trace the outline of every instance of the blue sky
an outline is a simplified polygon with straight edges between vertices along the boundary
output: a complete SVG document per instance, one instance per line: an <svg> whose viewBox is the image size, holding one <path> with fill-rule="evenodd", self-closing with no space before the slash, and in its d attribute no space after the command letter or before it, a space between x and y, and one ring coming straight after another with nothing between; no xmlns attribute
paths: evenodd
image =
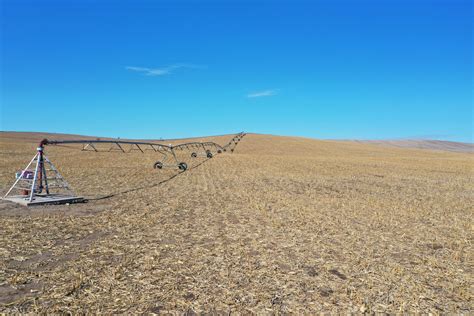
<svg viewBox="0 0 474 316"><path fill-rule="evenodd" d="M1 0L1 130L58 132L128 138L169 138L230 133L241 131L322 138L349 139L435 138L473 142L473 53L472 30L473 8L470 0L256 1L47 1Z"/></svg>

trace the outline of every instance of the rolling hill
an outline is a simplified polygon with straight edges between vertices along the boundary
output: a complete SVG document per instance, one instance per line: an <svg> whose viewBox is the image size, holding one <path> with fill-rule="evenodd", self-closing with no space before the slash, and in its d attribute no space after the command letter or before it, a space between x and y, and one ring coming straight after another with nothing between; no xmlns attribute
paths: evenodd
<svg viewBox="0 0 474 316"><path fill-rule="evenodd" d="M232 153L221 154L211 159L199 158L192 160L186 152L181 158L189 160L191 168L183 173L172 170L153 170L152 165L158 158L156 153L91 153L72 148L47 146L46 153L77 192L90 199L88 203L27 208L4 201L0 203L2 230L0 237L0 312L61 313L161 313L168 312L193 313L291 313L406 312L467 313L473 310L471 287L473 283L473 155L469 153L392 147L358 142L326 141L293 137L247 134ZM14 172L24 167L34 154L36 142L48 135L36 133L22 134L0 133L0 189L5 192L14 179ZM218 136L211 139L224 143L231 136ZM67 135L52 135L57 138L71 137Z"/></svg>

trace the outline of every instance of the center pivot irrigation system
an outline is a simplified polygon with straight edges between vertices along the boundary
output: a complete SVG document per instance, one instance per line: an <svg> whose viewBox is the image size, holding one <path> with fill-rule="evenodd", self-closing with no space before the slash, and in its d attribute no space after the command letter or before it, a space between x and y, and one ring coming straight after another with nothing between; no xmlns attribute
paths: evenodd
<svg viewBox="0 0 474 316"><path fill-rule="evenodd" d="M80 202L84 201L84 197L76 196L69 185L45 154L45 146L55 146L82 145L82 151L103 152L120 152L124 153L134 151L152 151L161 155L161 159L153 164L154 169L173 169L184 171L188 169L188 163L178 160L178 153L185 153L184 157L195 158L200 157L209 158L225 152L233 152L238 143L246 134L242 132L235 135L226 145L222 146L214 142L189 142L175 145L141 141L105 140L49 140L45 139L40 142L35 155L24 169L16 173L16 180L2 199L25 205L58 204ZM110 144L109 148L105 150L98 144ZM128 146L128 151L124 150Z"/></svg>

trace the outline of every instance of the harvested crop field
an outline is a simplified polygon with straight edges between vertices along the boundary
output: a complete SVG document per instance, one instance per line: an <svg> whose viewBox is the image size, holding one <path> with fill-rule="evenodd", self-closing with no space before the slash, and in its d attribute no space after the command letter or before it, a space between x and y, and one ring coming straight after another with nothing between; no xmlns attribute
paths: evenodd
<svg viewBox="0 0 474 316"><path fill-rule="evenodd" d="M213 312L222 313L401 312L473 313L473 154L396 148L351 142L319 141L310 139L247 134L232 154L223 154L211 159L197 158L187 172L152 169L156 156L152 153L95 153L60 147L46 147L47 154L77 193L91 199L88 203L59 206L22 207L5 201L0 201L0 312L65 313L118 313ZM43 135L2 133L0 139L0 183L4 194L14 179L14 172L24 167L35 153L36 143ZM221 136L214 139L223 143L231 136Z"/></svg>

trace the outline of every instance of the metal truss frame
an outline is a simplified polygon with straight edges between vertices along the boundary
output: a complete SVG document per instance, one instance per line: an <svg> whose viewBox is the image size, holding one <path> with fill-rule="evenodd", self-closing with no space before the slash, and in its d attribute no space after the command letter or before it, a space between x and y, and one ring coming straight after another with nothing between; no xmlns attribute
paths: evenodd
<svg viewBox="0 0 474 316"><path fill-rule="evenodd" d="M178 160L178 153L180 158L184 156L192 158L203 157L209 159L218 154L228 151L233 152L235 148L245 134L242 132L234 136L228 144L222 146L214 142L189 142L175 145L141 141L112 140L88 139L66 140L49 140L45 139L41 141L37 149L37 153L26 167L17 174L16 180L3 198L18 203L25 205L66 203L71 202L84 201L82 197L75 196L69 185L54 166L44 153L45 146L78 145L82 145L82 151L103 152L114 152L129 153L133 151L138 151L142 153L151 150L162 155L161 160L155 162L153 167L156 169L177 169L181 171L187 170L188 166L186 162ZM109 150L104 150L97 144L110 144ZM22 195L11 196L10 193L15 192L23 192ZM50 189L60 189L59 193L52 193ZM128 151L125 150L128 145Z"/></svg>

